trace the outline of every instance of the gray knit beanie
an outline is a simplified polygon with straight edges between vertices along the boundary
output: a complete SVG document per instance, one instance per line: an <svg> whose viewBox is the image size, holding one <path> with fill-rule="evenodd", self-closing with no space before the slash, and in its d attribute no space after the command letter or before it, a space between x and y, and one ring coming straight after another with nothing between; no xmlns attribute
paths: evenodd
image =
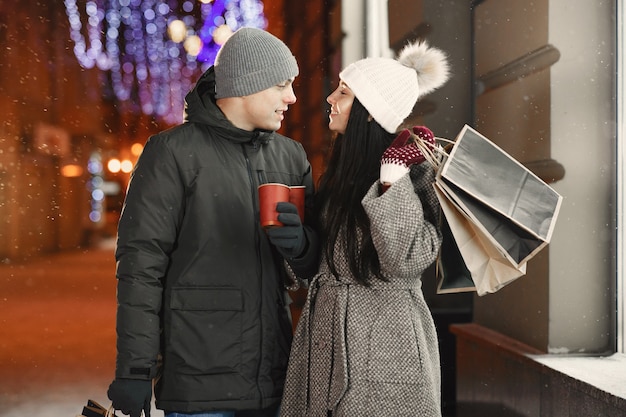
<svg viewBox="0 0 626 417"><path fill-rule="evenodd" d="M299 74L298 66L295 58L287 46L275 36L261 29L245 27L238 30L227 40L218 52L215 63L216 98L239 97L256 93L295 77Z"/></svg>

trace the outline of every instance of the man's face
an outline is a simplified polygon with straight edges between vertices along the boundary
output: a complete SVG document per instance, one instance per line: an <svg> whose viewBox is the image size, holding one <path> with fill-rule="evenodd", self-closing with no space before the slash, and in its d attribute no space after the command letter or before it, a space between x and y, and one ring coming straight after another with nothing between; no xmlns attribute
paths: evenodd
<svg viewBox="0 0 626 417"><path fill-rule="evenodd" d="M242 97L242 111L243 119L242 121L245 126L239 126L250 131L260 129L270 131L275 131L280 128L284 117L284 112L288 110L288 106L296 102L296 97L293 90L293 84L294 78L283 82L277 85L248 96Z"/></svg>

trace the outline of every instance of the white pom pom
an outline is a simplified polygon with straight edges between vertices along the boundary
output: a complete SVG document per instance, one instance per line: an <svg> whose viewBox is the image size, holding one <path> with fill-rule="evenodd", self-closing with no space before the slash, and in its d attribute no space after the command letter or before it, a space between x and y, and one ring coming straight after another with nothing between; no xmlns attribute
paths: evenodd
<svg viewBox="0 0 626 417"><path fill-rule="evenodd" d="M418 76L419 96L423 96L442 86L449 78L449 65L445 53L436 48L428 47L427 42L416 42L409 44L402 49L397 59L402 64L416 70Z"/></svg>

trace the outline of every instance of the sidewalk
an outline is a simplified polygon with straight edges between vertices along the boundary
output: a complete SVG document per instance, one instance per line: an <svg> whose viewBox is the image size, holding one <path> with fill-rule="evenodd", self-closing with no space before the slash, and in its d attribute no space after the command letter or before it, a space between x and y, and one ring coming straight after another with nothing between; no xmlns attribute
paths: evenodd
<svg viewBox="0 0 626 417"><path fill-rule="evenodd" d="M0 417L76 417L88 399L92 399L107 407L110 403L105 392L114 375L115 359L115 322L116 292L115 265L112 241L97 248L43 256L26 263L0 264ZM164 415L153 409L152 417Z"/></svg>

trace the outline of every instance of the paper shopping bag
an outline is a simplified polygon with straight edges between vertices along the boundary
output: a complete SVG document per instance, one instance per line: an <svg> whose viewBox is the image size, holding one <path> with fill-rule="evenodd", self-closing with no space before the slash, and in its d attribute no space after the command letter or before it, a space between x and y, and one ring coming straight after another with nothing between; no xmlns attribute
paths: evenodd
<svg viewBox="0 0 626 417"><path fill-rule="evenodd" d="M95 401L91 400L87 400L87 405L83 407L82 414L76 417L116 417L113 407L106 408Z"/></svg>
<svg viewBox="0 0 626 417"><path fill-rule="evenodd" d="M472 224L476 228L481 230L486 239L490 240L509 261L513 265L522 265L530 259L548 243L533 235L506 217L485 206L453 185L438 181L436 183L440 190L444 191L446 196L455 206Z"/></svg>
<svg viewBox="0 0 626 417"><path fill-rule="evenodd" d="M439 168L436 181L438 185L471 222L483 232L516 267L524 264L550 242L562 200L561 196L532 172L478 132L466 125L458 135L450 153Z"/></svg>
<svg viewBox="0 0 626 417"><path fill-rule="evenodd" d="M515 266L500 250L482 229L476 226L472 221L439 185L435 183L435 190L448 226L454 242L444 242L440 259L441 264L448 264L451 260L445 258L445 255L454 254L454 248L458 249L462 259L458 259L455 267L460 273L447 273L446 269L438 270L438 293L461 291L457 283L463 281L458 277L464 275L463 268L468 271L473 282L474 288L479 296L495 292L526 273L526 262ZM472 286L466 285L463 290L472 290ZM455 285L457 290L451 290ZM458 262L463 261L462 267Z"/></svg>
<svg viewBox="0 0 626 417"><path fill-rule="evenodd" d="M471 273L468 269L456 243L447 220L445 216L441 216L440 224L441 222L442 243L436 264L436 278L437 282L436 289L437 294L443 294L465 292L472 292L476 290Z"/></svg>

